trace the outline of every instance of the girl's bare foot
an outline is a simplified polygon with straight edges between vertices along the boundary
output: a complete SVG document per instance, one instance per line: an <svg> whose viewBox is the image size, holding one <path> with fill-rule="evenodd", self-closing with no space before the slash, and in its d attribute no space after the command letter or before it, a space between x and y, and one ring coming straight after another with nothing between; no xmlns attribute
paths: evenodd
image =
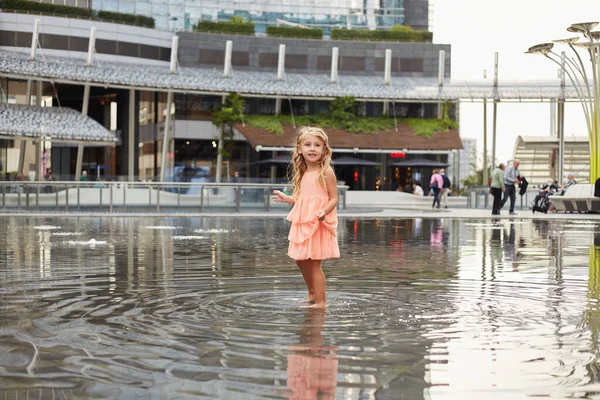
<svg viewBox="0 0 600 400"><path fill-rule="evenodd" d="M305 302L310 303L316 302L315 301L315 295L309 294L308 294L306 298Z"/></svg>
<svg viewBox="0 0 600 400"><path fill-rule="evenodd" d="M315 303L307 307L307 308L314 309L325 309L326 307L326 303L324 302L320 303Z"/></svg>

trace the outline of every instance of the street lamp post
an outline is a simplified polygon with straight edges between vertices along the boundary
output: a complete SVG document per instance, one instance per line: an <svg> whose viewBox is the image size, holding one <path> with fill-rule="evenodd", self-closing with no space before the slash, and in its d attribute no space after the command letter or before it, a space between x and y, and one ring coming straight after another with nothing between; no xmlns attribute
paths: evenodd
<svg viewBox="0 0 600 400"><path fill-rule="evenodd" d="M553 41L554 43L545 43L530 47L526 53L531 54L541 54L560 66L562 72L568 76L576 92L584 113L589 135L590 161L590 182L594 183L600 176L600 157L599 153L600 125L600 31L591 31L597 26L598 22L574 23L566 30L570 32L582 34L587 41L579 43L580 37L576 37ZM574 53L575 57L566 57L564 53L560 55L552 51L555 43L567 44ZM577 48L587 50L591 61L591 80L585 65ZM564 103L564 91L561 99ZM565 157L561 152L560 157ZM559 176L559 181L564 177ZM564 140L564 136L558 140Z"/></svg>

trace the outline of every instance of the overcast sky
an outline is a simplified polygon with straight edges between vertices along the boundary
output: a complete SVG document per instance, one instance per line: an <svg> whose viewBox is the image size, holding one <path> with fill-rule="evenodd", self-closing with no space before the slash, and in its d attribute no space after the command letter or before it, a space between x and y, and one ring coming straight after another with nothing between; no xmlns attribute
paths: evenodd
<svg viewBox="0 0 600 400"><path fill-rule="evenodd" d="M452 78L482 78L485 68L489 79L493 78L495 52L499 52L499 79L549 79L557 76L557 65L541 56L523 54L531 45L574 36L565 29L576 22L600 21L600 0L429 0L432 7L431 24L434 34L434 42L451 45ZM496 154L498 162L512 158L515 141L518 136L550 135L550 106L546 104L511 103L498 105L497 141ZM483 151L483 105L479 103L462 103L460 117L461 136L477 138L478 150ZM565 135L588 136L580 105L569 103L566 107L565 126ZM488 105L488 151L491 151L491 118L492 106ZM565 49L568 55L571 50L558 44L555 49Z"/></svg>

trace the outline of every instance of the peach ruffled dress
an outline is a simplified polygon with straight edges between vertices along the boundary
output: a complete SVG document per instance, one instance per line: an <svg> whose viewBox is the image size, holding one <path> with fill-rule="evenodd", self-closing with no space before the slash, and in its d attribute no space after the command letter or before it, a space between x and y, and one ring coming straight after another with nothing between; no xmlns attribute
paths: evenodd
<svg viewBox="0 0 600 400"><path fill-rule="evenodd" d="M295 260L320 260L332 258L339 258L340 254L337 239L337 228L338 222L336 208L326 215L323 221L318 221L317 212L325 207L329 199L328 193L318 182L319 171L306 171L301 179L300 195L296 200L295 204L286 219L292 222L288 237L289 241L288 255Z"/></svg>

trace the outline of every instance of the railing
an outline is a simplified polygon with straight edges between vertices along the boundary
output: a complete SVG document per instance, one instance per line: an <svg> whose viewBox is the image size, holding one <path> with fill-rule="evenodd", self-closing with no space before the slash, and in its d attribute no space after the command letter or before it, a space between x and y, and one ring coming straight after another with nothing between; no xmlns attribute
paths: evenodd
<svg viewBox="0 0 600 400"><path fill-rule="evenodd" d="M278 184L218 183L186 183L106 182L102 181L92 182L54 181L50 182L16 181L0 181L0 209L20 211L58 211L129 212L196 212L215 211L236 212L252 210L290 209L287 203L272 203L271 198L273 190L290 191L291 186ZM339 197L338 208L346 209L346 195L348 186L338 186Z"/></svg>
<svg viewBox="0 0 600 400"><path fill-rule="evenodd" d="M475 187L466 187L467 208L484 209L491 209L493 202L493 197L490 193L490 188L487 186L479 186ZM517 186L516 201L515 208L522 210L527 210L530 208L530 204L538 193L540 189L533 189L529 190L521 196L519 195Z"/></svg>

